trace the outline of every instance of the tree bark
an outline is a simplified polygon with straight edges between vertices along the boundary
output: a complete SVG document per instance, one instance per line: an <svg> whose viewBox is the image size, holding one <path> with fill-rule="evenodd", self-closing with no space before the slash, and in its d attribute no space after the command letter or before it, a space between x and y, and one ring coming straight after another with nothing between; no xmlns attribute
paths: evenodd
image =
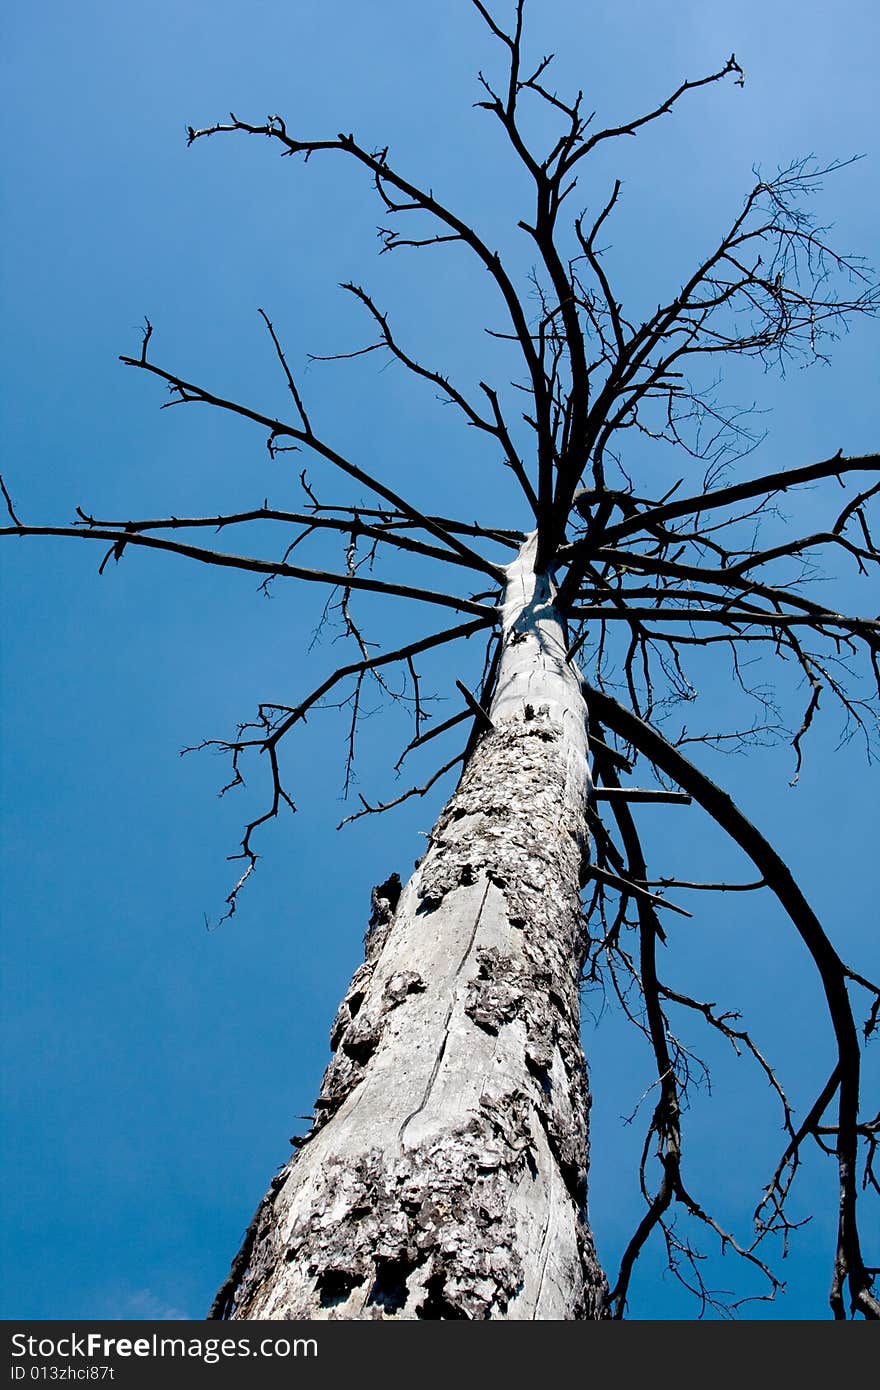
<svg viewBox="0 0 880 1390"><path fill-rule="evenodd" d="M498 675L489 714L493 727L480 734L458 787L436 822L426 853L395 904L393 892L376 903L364 959L341 1005L330 1035L334 1056L325 1074L312 1130L264 1197L210 1316L239 1319L593 1319L605 1316L606 1281L595 1254L586 1212L589 1091L579 1032L579 973L585 941L580 900L588 777L585 707L578 675L566 661L566 636L548 577L535 574L533 537L508 568Z"/></svg>

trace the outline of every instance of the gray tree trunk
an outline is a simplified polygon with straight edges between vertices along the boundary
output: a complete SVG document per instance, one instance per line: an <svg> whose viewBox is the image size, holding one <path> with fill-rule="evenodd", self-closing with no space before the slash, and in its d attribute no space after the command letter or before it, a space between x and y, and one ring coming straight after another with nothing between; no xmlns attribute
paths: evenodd
<svg viewBox="0 0 880 1390"><path fill-rule="evenodd" d="M578 976L584 942L579 879L587 844L585 813L588 773L584 702L578 677L566 661L565 634L547 578L533 574L534 546L530 540L508 571L499 675L490 714L494 729L482 733L456 790L437 821L424 857L396 903L379 904L365 956L340 1007L331 1035L334 1056L325 1074L312 1131L262 1201L211 1316L241 1319L364 1318L589 1319L603 1316L605 1280L597 1261L586 1215L589 1091L579 1032Z"/></svg>

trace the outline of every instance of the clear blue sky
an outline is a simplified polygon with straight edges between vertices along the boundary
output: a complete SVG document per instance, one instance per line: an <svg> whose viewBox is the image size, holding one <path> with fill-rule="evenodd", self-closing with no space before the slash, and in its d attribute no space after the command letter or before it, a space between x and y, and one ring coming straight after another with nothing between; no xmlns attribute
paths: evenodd
<svg viewBox="0 0 880 1390"><path fill-rule="evenodd" d="M256 1204L317 1092L335 1006L359 957L372 883L411 866L443 795L339 833L343 723L327 711L298 733L289 773L299 810L263 835L261 864L235 919L210 933L236 868L226 863L261 788L216 801L225 768L208 755L179 759L181 746L228 733L264 699L292 700L342 659L331 632L309 651L325 596L290 584L265 600L253 578L138 552L97 577L100 549L62 540L3 543L3 1217L6 1275L0 1312L5 1318L203 1317ZM466 0L430 4L159 0L143 6L49 0L38 9L16 2L4 18L2 469L23 520L69 522L76 504L109 517L299 504L295 466L269 463L260 433L192 407L159 412L159 388L115 359L135 348L144 314L155 323L155 359L240 398L280 409L283 390L255 309L272 314L315 410L344 447L430 505L525 525L520 504L496 460L425 392L375 362L306 369L306 356L360 345L366 329L335 283L365 282L412 340L468 385L494 368L481 325L500 321L486 285L459 254L377 259L377 206L366 179L333 158L302 168L257 140L224 139L185 149L185 125L278 112L310 135L353 129L464 211L525 272L522 186L489 116L476 110L476 69L499 61ZM532 5L533 52L557 51L560 91L582 86L603 125L634 115L736 52L747 81L698 94L674 116L595 162L580 197L595 208L619 174L625 195L609 256L634 313L664 298L737 208L757 162L768 171L798 155L869 157L837 176L817 205L842 247L877 261L876 9L865 0L819 5L544 1ZM870 866L876 856L876 798L858 742L838 749L839 719L827 709L796 790L786 748L735 758L700 756L787 855L844 955L866 973L879 973ZM803 1111L826 1076L827 1028L813 1021L819 997L781 913L753 895L713 903L701 897L694 922L676 928L672 978L743 1011ZM877 330L864 325L836 344L831 365L779 376L738 369L725 384L733 398L769 411L755 471L877 449ZM697 1196L742 1235L784 1139L761 1077L744 1060L736 1066L691 1028L697 1050L715 1058L712 1093L694 1093L690 1171ZM591 1217L609 1271L639 1215L631 1164L640 1144L638 1125L621 1125L650 1083L650 1060L609 1015L584 1031L595 1085ZM744 1316L823 1318L833 1245L834 1171L809 1163L800 1211L821 1207L782 1267L790 1292ZM693 810L643 813L653 870L699 877L749 873ZM633 1317L689 1318L696 1313L652 1253L632 1284ZM402 726L378 712L364 727L359 789L387 794ZM424 618L364 604L362 613L386 645ZM701 728L726 724L730 686L706 672ZM836 602L875 612L878 600L843 567ZM756 1288L729 1259L711 1267L715 1287ZM787 509L809 529L820 515L818 493L803 492ZM324 494L341 501L352 493L327 480Z"/></svg>

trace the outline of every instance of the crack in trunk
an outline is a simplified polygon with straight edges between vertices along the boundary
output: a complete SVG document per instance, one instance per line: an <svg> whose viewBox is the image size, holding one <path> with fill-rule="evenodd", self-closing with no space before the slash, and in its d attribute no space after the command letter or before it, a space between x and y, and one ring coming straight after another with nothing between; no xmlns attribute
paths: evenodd
<svg viewBox="0 0 880 1390"><path fill-rule="evenodd" d="M405 1119L397 1136L402 1147L404 1142L404 1133L410 1122L426 1109L429 1098L440 1069L449 1039L449 1023L454 1010L456 1000L454 992L450 1000L444 1026L443 1037L433 1069L420 1105ZM475 918L472 932L455 974L455 979L459 977L471 953L487 897L489 886L488 881Z"/></svg>

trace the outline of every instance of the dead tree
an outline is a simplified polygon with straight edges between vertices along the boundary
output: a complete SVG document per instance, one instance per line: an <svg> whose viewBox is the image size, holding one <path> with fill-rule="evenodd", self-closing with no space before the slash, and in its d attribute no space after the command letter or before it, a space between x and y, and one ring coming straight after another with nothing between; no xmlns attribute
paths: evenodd
<svg viewBox="0 0 880 1390"><path fill-rule="evenodd" d="M360 491L342 504L328 498L297 464L302 501L211 516L106 519L80 509L72 526L24 523L6 486L7 535L72 537L107 546L102 567L142 547L330 590L351 645L351 658L290 704L264 703L234 737L204 743L230 756L230 791L253 762L268 778L266 807L245 827L225 916L232 916L257 862L259 829L294 803L282 762L292 733L329 696L350 708L349 769L366 687L409 703L415 727L397 765L456 730L461 742L424 780L388 802L362 801L358 816L379 812L461 774L408 884L394 877L375 888L365 954L332 1026L332 1052L310 1128L265 1195L211 1312L212 1318L433 1318L588 1319L624 1316L632 1267L649 1238L665 1240L672 1265L690 1262L703 1303L711 1298L671 1217L682 1212L779 1286L761 1242L792 1229L785 1204L808 1140L832 1154L839 1172L839 1218L829 1297L835 1318L880 1314L858 1232L860 1188L879 1190L872 1164L879 1122L860 1110L861 1039L876 1030L880 989L840 957L786 865L746 813L692 761L668 727L668 710L693 696L688 657L715 652L748 696L743 663L756 654L799 672L807 695L792 742L797 771L823 696L869 737L880 691L880 621L828 607L805 592L818 554L829 554L876 578L879 556L868 513L880 489L877 455L806 461L754 472L749 421L717 399L714 359L817 357L852 316L877 313L879 289L860 260L837 253L806 210L810 194L839 167L802 159L754 183L717 242L646 318L629 313L602 252L622 191L616 182L574 215L576 191L594 150L666 116L699 89L743 77L735 56L636 118L599 128L579 95L561 97L550 84L550 58L527 59L520 0L509 28L472 0L504 56L502 80L481 76L481 102L532 184L533 204L518 225L532 244L536 270L523 286L480 232L379 148L346 133L314 138L289 129L282 115L188 130L190 145L227 134L259 135L295 161L330 158L368 173L382 209L382 252L456 245L487 274L506 322L493 334L518 360L521 420L488 372L475 396L412 352L366 288L345 285L365 313L370 338L341 357L383 353L437 390L501 459L525 516L521 530L423 510L387 483L371 460L344 454L310 411L274 322L261 310L289 401L279 415L213 391L155 357L151 323L128 366L165 385L170 405L202 404L253 423L273 457L316 458ZM826 1083L797 1122L779 1077L735 1015L676 989L668 914L685 911L670 892L745 889L773 893L818 973L834 1038ZM757 1064L777 1094L787 1141L744 1241L725 1230L687 1184L681 1108L688 1061L674 1030L674 1011L690 1011ZM602 979L650 1042L656 1065L656 1100L645 1135L640 1174L645 1211L609 1280L597 1260L587 1214L589 1091L578 1018L581 983ZM748 884L673 881L648 863L633 805L646 799L698 803L755 865ZM388 651L368 639L355 614L362 592L445 611L447 621ZM417 666L424 653L443 647L461 699L457 714L430 724ZM775 505L782 494L803 484L830 484L825 524L807 536L787 531ZM243 532L275 527L279 544L265 557L201 544L205 532ZM483 644L483 682L473 691L455 677L453 643ZM657 446L650 484L627 472L627 443L633 436ZM525 108L535 102L557 122L550 146L535 149ZM756 725L689 739L748 738ZM448 576L441 589L421 579L417 565Z"/></svg>

